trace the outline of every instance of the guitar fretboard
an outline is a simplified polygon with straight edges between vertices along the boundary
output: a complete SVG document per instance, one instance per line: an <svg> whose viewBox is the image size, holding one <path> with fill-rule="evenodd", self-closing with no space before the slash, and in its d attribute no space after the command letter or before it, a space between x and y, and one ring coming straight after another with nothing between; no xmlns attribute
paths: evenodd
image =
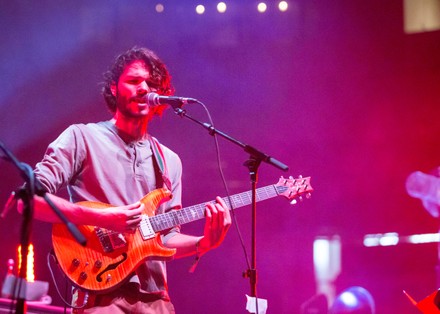
<svg viewBox="0 0 440 314"><path fill-rule="evenodd" d="M201 204L195 205L178 210L174 210L167 213L157 215L149 218L155 232L166 230L178 225L184 224L204 218L205 206L206 202ZM252 203L252 192L250 191L245 192L233 195L229 198L225 197L223 199L229 208L239 208L248 205ZM284 192L287 188L283 186L270 185L256 189L256 198L257 202L272 198ZM210 202L215 203L215 200Z"/></svg>

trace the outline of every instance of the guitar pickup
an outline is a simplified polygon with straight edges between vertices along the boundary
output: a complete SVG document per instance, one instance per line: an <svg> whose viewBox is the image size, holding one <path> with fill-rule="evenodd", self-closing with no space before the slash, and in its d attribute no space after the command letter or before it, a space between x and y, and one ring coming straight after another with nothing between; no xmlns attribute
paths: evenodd
<svg viewBox="0 0 440 314"><path fill-rule="evenodd" d="M155 231L154 231L149 218L147 215L142 215L142 219L140 223L139 230L143 240L146 240L151 239L155 237Z"/></svg>

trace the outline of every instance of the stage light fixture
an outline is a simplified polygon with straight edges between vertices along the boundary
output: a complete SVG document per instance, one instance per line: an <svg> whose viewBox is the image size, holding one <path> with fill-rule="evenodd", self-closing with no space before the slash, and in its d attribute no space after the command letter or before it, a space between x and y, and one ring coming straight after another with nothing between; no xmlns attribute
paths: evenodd
<svg viewBox="0 0 440 314"><path fill-rule="evenodd" d="M219 2L217 5L217 11L220 13L225 13L225 12L227 8L227 6L225 2Z"/></svg>
<svg viewBox="0 0 440 314"><path fill-rule="evenodd" d="M157 5L156 3L155 9L157 13L162 13L164 10L164 5L160 3L158 3Z"/></svg>
<svg viewBox="0 0 440 314"><path fill-rule="evenodd" d="M336 235L331 236L321 236L316 238L313 243L313 260L317 294L324 294L329 302L333 301L335 297L336 293L335 281L341 272L342 268L341 258L342 254L341 253L342 249L340 237Z"/></svg>
<svg viewBox="0 0 440 314"><path fill-rule="evenodd" d="M262 13L266 12L267 8L267 7L266 3L262 2L260 2L259 4L258 2L257 8L260 13Z"/></svg>
<svg viewBox="0 0 440 314"><path fill-rule="evenodd" d="M279 10L282 12L283 12L287 11L288 7L288 3L285 1L280 1L278 5Z"/></svg>
<svg viewBox="0 0 440 314"><path fill-rule="evenodd" d="M375 303L373 298L371 294L365 288L358 286L354 286L345 290L340 294L336 298L329 311L330 314L346 314L350 313L355 314L375 314Z"/></svg>
<svg viewBox="0 0 440 314"><path fill-rule="evenodd" d="M196 13L199 14L203 14L205 11L205 7L202 5L197 5L196 8Z"/></svg>

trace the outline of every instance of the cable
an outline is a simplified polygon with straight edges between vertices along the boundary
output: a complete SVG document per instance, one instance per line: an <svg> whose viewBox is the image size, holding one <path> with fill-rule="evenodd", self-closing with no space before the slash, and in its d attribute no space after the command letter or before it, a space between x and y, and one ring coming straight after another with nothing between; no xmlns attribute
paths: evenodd
<svg viewBox="0 0 440 314"><path fill-rule="evenodd" d="M229 191L221 164L220 150L217 136L213 131L213 136L216 150L216 154L218 166L219 171L224 188L228 199L235 228L239 238L240 243L242 247L248 269L250 269L250 263L249 258L238 223L237 218L235 214L235 209L232 202L231 196ZM208 109L202 102L198 101L196 103L202 106L206 113L210 124L214 129L214 124L212 118Z"/></svg>
<svg viewBox="0 0 440 314"><path fill-rule="evenodd" d="M50 261L50 257L53 257L54 261L57 262L56 257L53 253L52 251L47 254L47 265L53 282L56 290L58 294L65 306L64 310L66 311L66 307L72 308L75 309L80 309L84 308L87 304L89 294L86 291L85 294L84 301L82 305L80 306L75 306L69 303L63 296L60 291L54 275L54 274ZM65 274L63 272L63 276L66 278ZM66 282L66 288L67 286L67 280ZM67 287L66 289L66 295L67 293Z"/></svg>

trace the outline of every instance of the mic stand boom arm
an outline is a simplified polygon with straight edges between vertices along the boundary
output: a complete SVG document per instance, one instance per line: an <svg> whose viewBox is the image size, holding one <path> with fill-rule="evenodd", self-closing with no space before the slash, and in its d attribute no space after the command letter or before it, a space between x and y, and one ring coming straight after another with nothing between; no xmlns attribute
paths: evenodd
<svg viewBox="0 0 440 314"><path fill-rule="evenodd" d="M185 117L199 124L208 130L209 134L213 136L213 135L217 134L239 146L243 148L245 152L249 153L251 157L257 160L266 162L266 163L270 164L283 171L288 171L288 166L281 162L249 145L247 145L216 129L212 125L208 123L204 123L197 120L186 114L186 111L178 107L173 106L176 114L182 117Z"/></svg>
<svg viewBox="0 0 440 314"><path fill-rule="evenodd" d="M216 129L210 124L201 122L186 114L186 111L175 105L173 107L176 114L182 117L185 117L199 124L208 130L209 134L213 136L217 134L237 145L243 148L245 152L249 153L250 157L244 164L249 170L252 187L252 238L251 269L248 269L244 276L250 279L251 291L251 296L256 298L257 294L256 286L257 282L256 255L256 186L258 179L258 168L261 162L263 161L284 171L288 171L288 166L281 162L265 154L253 147L245 144ZM258 302L256 299L256 307L258 310Z"/></svg>

